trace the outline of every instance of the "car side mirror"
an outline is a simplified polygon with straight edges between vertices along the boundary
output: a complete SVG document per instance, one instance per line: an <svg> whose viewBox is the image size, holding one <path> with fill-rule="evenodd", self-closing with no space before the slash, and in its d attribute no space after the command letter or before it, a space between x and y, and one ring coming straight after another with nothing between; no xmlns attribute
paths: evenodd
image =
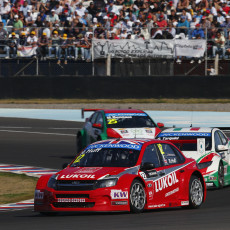
<svg viewBox="0 0 230 230"><path fill-rule="evenodd" d="M64 163L62 166L62 169L65 169L69 164L68 163Z"/></svg>
<svg viewBox="0 0 230 230"><path fill-rule="evenodd" d="M224 145L218 145L216 149L217 152L225 151L229 149Z"/></svg>
<svg viewBox="0 0 230 230"><path fill-rule="evenodd" d="M162 123L157 123L157 124L159 128L163 128L164 126L164 124Z"/></svg>
<svg viewBox="0 0 230 230"><path fill-rule="evenodd" d="M102 125L98 123L94 123L92 126L94 127L92 128L95 128L102 129Z"/></svg>
<svg viewBox="0 0 230 230"><path fill-rule="evenodd" d="M140 169L141 171L145 171L153 169L155 169L155 164L150 162L146 162L142 165L141 165Z"/></svg>

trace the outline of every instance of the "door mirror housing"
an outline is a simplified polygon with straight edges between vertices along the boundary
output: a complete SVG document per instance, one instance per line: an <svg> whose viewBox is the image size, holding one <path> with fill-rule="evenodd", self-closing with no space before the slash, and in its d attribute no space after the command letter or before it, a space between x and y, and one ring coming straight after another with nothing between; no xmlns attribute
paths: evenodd
<svg viewBox="0 0 230 230"><path fill-rule="evenodd" d="M155 169L155 164L150 162L146 162L142 165L141 165L140 169L141 171L145 171Z"/></svg>
<svg viewBox="0 0 230 230"><path fill-rule="evenodd" d="M164 123L157 123L157 124L159 128L163 128L164 127Z"/></svg>
<svg viewBox="0 0 230 230"><path fill-rule="evenodd" d="M94 127L92 128L95 128L102 129L102 125L98 123L94 123L92 126Z"/></svg>
<svg viewBox="0 0 230 230"><path fill-rule="evenodd" d="M225 151L229 149L224 145L218 145L216 149L217 152Z"/></svg>

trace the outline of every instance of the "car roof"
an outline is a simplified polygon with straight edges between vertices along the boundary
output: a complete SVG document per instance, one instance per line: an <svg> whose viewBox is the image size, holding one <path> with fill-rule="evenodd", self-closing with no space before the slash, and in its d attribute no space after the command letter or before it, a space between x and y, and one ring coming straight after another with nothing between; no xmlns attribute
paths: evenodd
<svg viewBox="0 0 230 230"><path fill-rule="evenodd" d="M135 109L107 109L103 111L106 113L146 113L144 111Z"/></svg>
<svg viewBox="0 0 230 230"><path fill-rule="evenodd" d="M191 127L187 128L170 128L166 129L161 132L162 133L175 132L173 133L179 132L177 133L182 132L187 132L202 133L211 133L213 129L214 128L200 127Z"/></svg>

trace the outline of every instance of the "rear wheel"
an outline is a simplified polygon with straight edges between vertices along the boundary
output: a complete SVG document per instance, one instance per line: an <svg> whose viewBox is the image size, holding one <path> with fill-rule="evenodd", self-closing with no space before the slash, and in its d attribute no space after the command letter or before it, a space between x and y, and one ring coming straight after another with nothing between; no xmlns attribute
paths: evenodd
<svg viewBox="0 0 230 230"><path fill-rule="evenodd" d="M77 146L77 153L78 153L83 149L82 144L82 137L83 136L79 135L78 134L76 142Z"/></svg>
<svg viewBox="0 0 230 230"><path fill-rule="evenodd" d="M218 174L218 180L219 188L223 188L224 186L224 167L222 162L219 163Z"/></svg>
<svg viewBox="0 0 230 230"><path fill-rule="evenodd" d="M189 207L192 208L199 208L202 204L203 203L204 191L203 185L199 178L197 176L193 175L192 174L189 184Z"/></svg>
<svg viewBox="0 0 230 230"><path fill-rule="evenodd" d="M138 213L139 213L143 212L146 202L146 196L144 187L140 181L135 179L132 183L130 189L130 208L131 212Z"/></svg>

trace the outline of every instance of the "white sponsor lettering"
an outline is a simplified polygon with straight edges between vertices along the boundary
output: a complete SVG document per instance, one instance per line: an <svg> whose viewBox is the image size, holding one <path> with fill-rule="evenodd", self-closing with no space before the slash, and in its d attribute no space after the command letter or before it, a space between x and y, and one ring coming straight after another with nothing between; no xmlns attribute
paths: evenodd
<svg viewBox="0 0 230 230"><path fill-rule="evenodd" d="M43 199L44 195L44 192L42 192L39 190L35 190L35 196L34 194L35 199Z"/></svg>
<svg viewBox="0 0 230 230"><path fill-rule="evenodd" d="M155 186L155 192L158 192L163 190L168 187L172 186L174 184L178 183L179 181L176 176L176 173L174 172L154 182Z"/></svg>
<svg viewBox="0 0 230 230"><path fill-rule="evenodd" d="M89 174L69 174L67 175L63 175L59 178L62 179L69 179L73 178L71 179L77 178L81 178L82 179L86 178L93 179L95 178L95 175Z"/></svg>
<svg viewBox="0 0 230 230"><path fill-rule="evenodd" d="M165 197L167 197L179 191L179 187L165 194Z"/></svg>
<svg viewBox="0 0 230 230"><path fill-rule="evenodd" d="M161 208L167 206L164 204L160 204L156 205L149 205L148 208Z"/></svg>
<svg viewBox="0 0 230 230"><path fill-rule="evenodd" d="M181 206L189 205L189 201L181 201Z"/></svg>
<svg viewBox="0 0 230 230"><path fill-rule="evenodd" d="M75 203L81 202L85 202L85 199L79 198L58 198L58 200L57 198L58 202L77 202Z"/></svg>
<svg viewBox="0 0 230 230"><path fill-rule="evenodd" d="M112 199L128 199L128 191L116 190L111 190L111 194L110 195Z"/></svg>

